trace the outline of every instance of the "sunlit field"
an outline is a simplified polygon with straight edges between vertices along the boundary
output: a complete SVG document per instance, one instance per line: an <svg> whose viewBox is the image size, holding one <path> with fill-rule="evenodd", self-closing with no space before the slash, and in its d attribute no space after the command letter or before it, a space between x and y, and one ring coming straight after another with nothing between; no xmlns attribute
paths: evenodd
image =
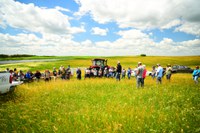
<svg viewBox="0 0 200 133"><path fill-rule="evenodd" d="M108 59L108 65L111 66L116 66L118 61L120 61L122 66L126 69L129 67L131 68L135 68L138 62L141 62L146 65L147 69L151 71L152 66L157 65L155 64L160 63L164 68L168 64L175 65L173 64L186 65L192 68L193 68L197 65L200 65L200 56L173 56L148 56L144 57L138 56L118 56L120 57L115 56L115 57L95 57L97 58L103 58ZM24 59L28 60L35 59L59 59L58 61L44 62L40 62L24 63L8 64L0 65L0 71L4 71L7 67L11 69L17 68L18 70L22 70L26 72L28 70L35 72L36 70L40 70L42 72L46 69L52 70L53 67L59 68L62 64L66 68L69 64L72 68L83 67L85 68L90 66L91 65L91 61L94 57L84 57L86 56L80 57L58 57L47 57L43 58L39 56L40 57L28 58L29 57L23 58L17 58L20 59ZM9 60L16 60L16 58L9 58ZM0 57L0 61L6 59L1 58Z"/></svg>
<svg viewBox="0 0 200 133"><path fill-rule="evenodd" d="M136 89L136 82L134 78L130 80L124 79L118 82L114 79L87 79L79 81L75 79L68 81L59 80L47 82L43 81L25 84L18 86L14 93L0 96L0 126L1 132L10 132L14 131L21 132L199 132L200 114L199 115L200 103L200 90L199 85L195 85L191 79L191 75L185 74L174 74L171 83L163 79L163 85L156 85L156 81L148 77L145 81L145 87L142 89Z"/></svg>
<svg viewBox="0 0 200 133"><path fill-rule="evenodd" d="M162 85L156 85L156 80L148 76L145 80L145 88L136 89L136 80L133 76L129 81L127 78L118 82L113 78L95 78L78 80L74 77L70 80L64 80L58 79L55 81L45 82L42 80L39 82L26 83L17 87L13 93L9 93L5 95L0 95L0 132L85 132L166 132L200 132L200 85L194 84L191 74L173 74L170 83L164 76ZM173 59L169 57L156 57L157 59L152 59L149 57L135 57L134 61L131 57L113 58L108 59L111 65L115 65L117 60L120 59L122 66L134 66L139 61L145 62L150 70L152 64L158 63L167 64L173 62ZM182 63L190 66L194 66L199 63L199 57L195 57L193 60L181 58L181 60L175 59L173 64ZM76 67L79 65L74 59L69 64ZM90 65L90 60L86 59L81 59L83 63ZM43 66L38 65L38 70L43 70Z"/></svg>

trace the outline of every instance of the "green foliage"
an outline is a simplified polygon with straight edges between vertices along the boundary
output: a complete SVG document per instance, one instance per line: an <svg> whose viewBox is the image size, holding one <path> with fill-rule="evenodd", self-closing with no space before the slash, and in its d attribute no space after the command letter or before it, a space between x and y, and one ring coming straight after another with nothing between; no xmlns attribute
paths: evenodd
<svg viewBox="0 0 200 133"><path fill-rule="evenodd" d="M20 57L32 57L37 55L32 55L22 54L18 54L10 55L0 54L0 58L7 58Z"/></svg>
<svg viewBox="0 0 200 133"><path fill-rule="evenodd" d="M146 57L146 54L142 54L139 56L143 57Z"/></svg>

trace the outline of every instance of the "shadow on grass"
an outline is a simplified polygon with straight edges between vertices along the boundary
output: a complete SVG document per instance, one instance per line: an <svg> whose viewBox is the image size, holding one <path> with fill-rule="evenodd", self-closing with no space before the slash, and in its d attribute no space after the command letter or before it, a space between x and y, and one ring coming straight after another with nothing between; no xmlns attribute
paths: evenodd
<svg viewBox="0 0 200 133"><path fill-rule="evenodd" d="M1 105L7 102L11 101L15 102L15 100L19 98L19 95L16 94L14 90L7 93L3 94L0 94L0 105Z"/></svg>

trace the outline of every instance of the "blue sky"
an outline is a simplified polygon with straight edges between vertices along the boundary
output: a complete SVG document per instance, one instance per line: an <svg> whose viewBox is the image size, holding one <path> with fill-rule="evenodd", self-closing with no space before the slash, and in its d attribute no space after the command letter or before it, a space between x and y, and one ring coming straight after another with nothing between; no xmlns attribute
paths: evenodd
<svg viewBox="0 0 200 133"><path fill-rule="evenodd" d="M200 8L196 5L200 5L200 0L148 0L150 1L141 0L73 0L0 0L0 45L1 47L0 54L23 54L46 55L89 55L104 56L127 55L137 55L141 54L154 55L199 55L200 45Z"/></svg>

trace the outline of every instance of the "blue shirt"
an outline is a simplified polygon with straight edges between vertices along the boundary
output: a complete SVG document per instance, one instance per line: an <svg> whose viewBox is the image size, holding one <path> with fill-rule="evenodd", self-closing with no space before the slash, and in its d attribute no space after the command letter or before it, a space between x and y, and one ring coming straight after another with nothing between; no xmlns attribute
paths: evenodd
<svg viewBox="0 0 200 133"><path fill-rule="evenodd" d="M27 79L31 79L31 77L30 73L26 73L26 77Z"/></svg>
<svg viewBox="0 0 200 133"><path fill-rule="evenodd" d="M156 72L157 72L157 77L162 77L163 75L163 68L160 66L159 66Z"/></svg>
<svg viewBox="0 0 200 133"><path fill-rule="evenodd" d="M194 70L192 75L195 76L199 76L200 74L200 70L198 69L196 69Z"/></svg>

